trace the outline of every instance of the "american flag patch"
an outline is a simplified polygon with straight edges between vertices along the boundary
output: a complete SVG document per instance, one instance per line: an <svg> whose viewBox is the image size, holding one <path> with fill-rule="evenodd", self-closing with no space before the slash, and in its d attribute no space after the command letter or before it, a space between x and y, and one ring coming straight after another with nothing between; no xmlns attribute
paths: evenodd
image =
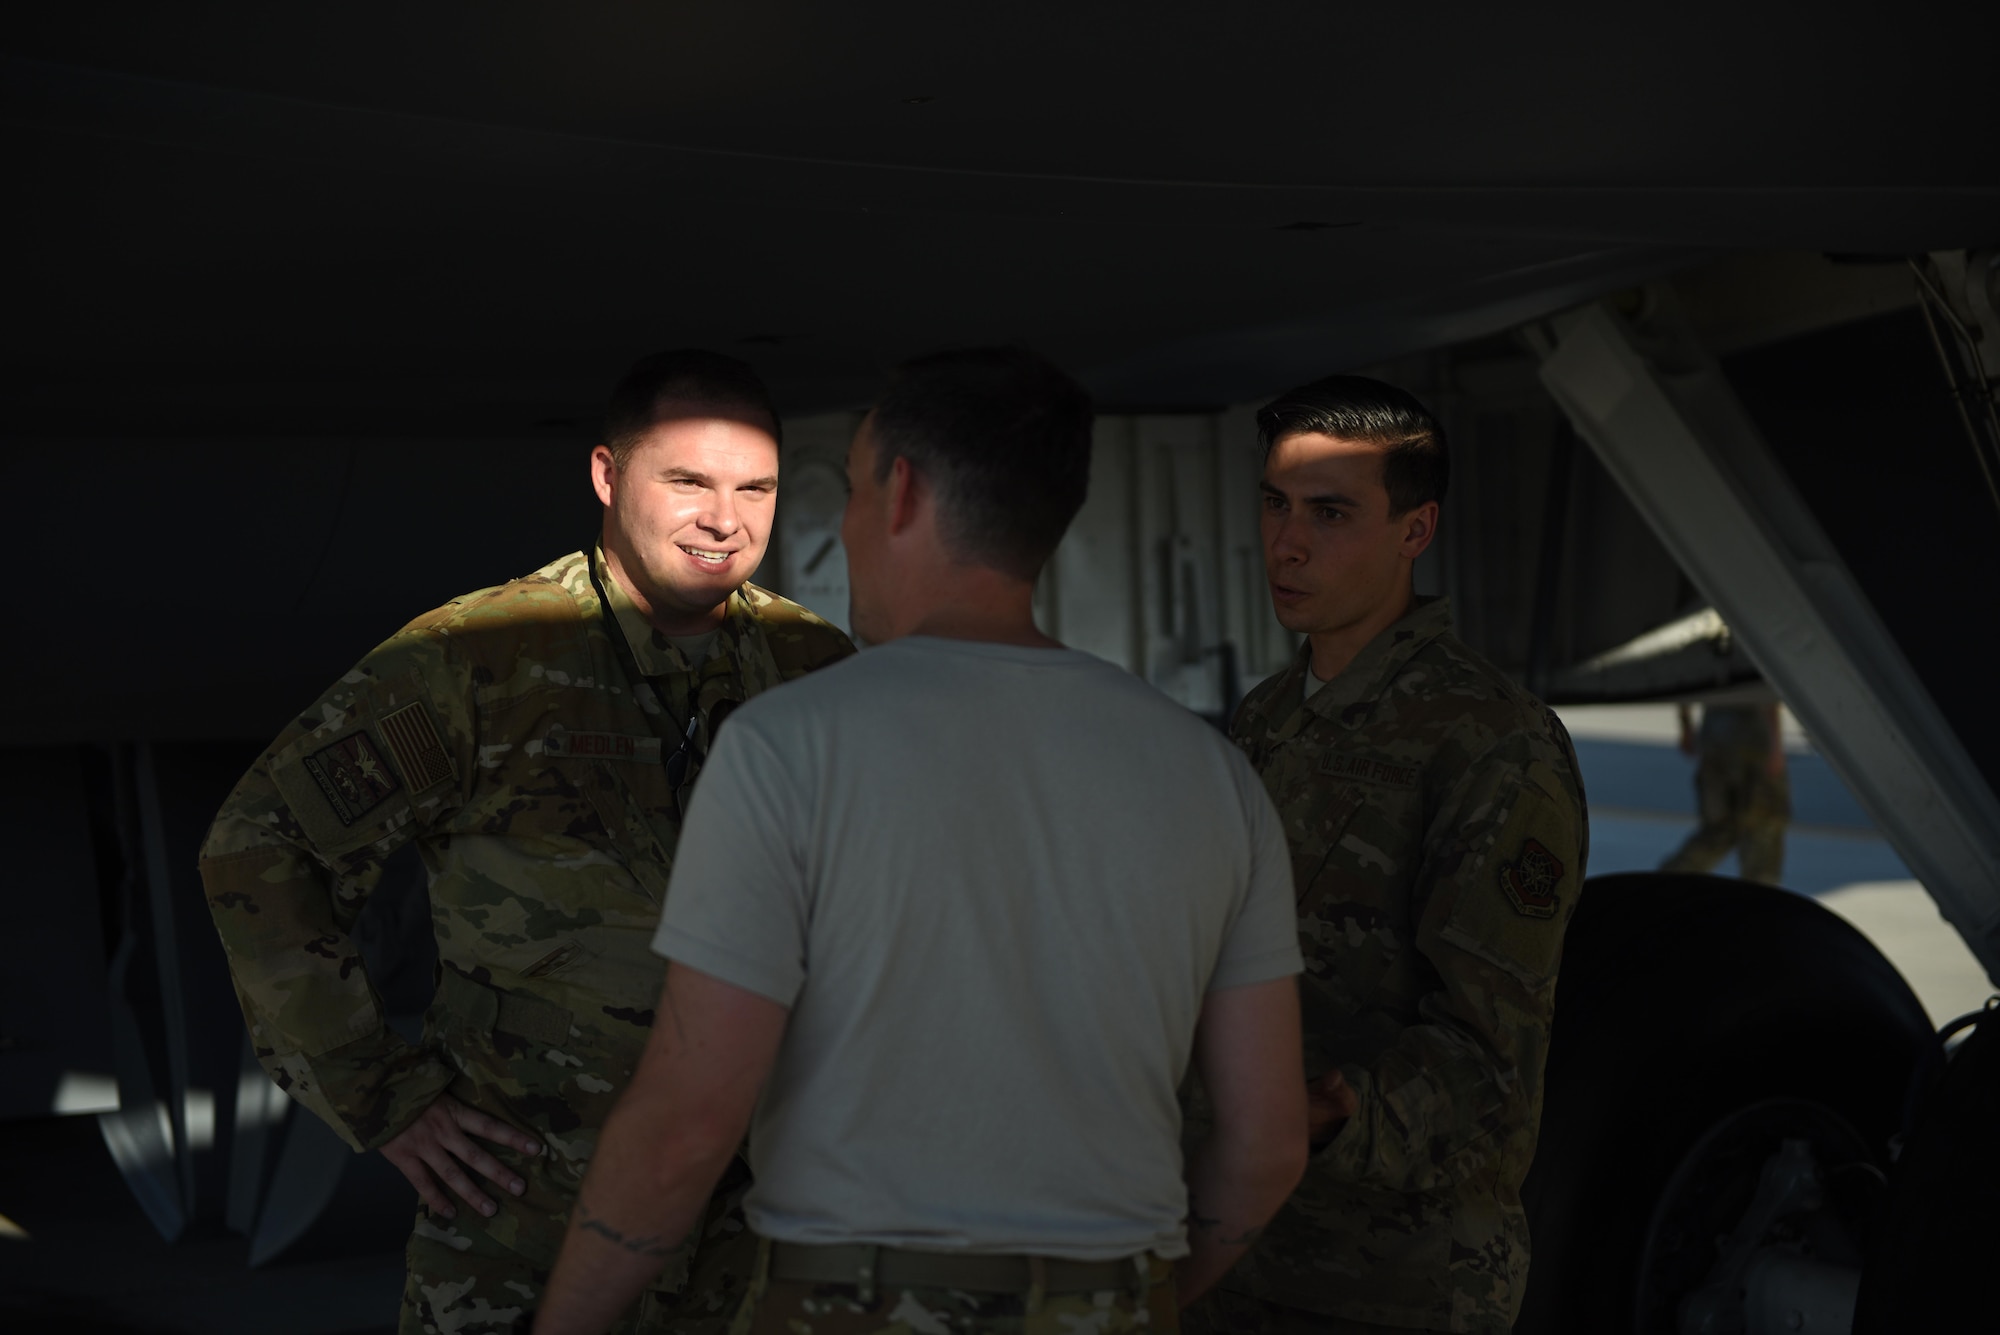
<svg viewBox="0 0 2000 1335"><path fill-rule="evenodd" d="M383 737L412 792L416 793L455 776L455 770L430 716L421 703L414 701L382 718L379 725Z"/></svg>

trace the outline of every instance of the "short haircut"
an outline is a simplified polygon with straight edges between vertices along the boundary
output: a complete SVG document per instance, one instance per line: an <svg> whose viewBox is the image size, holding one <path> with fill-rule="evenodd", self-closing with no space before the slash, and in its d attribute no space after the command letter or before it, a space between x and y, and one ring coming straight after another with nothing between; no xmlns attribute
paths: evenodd
<svg viewBox="0 0 2000 1335"><path fill-rule="evenodd" d="M754 370L744 361L703 349L678 349L650 355L631 365L614 390L605 414L602 441L621 468L628 462L631 452L657 424L671 418L668 409L674 406L702 408L767 421L774 439L780 439L780 421L770 394Z"/></svg>
<svg viewBox="0 0 2000 1335"><path fill-rule="evenodd" d="M1094 408L1086 391L1058 368L1025 348L950 350L903 363L871 415L877 479L886 479L896 457L905 458L937 493L943 539L956 558L1034 580L1084 502L1089 480Z"/></svg>
<svg viewBox="0 0 2000 1335"><path fill-rule="evenodd" d="M1429 501L1443 502L1449 481L1449 459L1445 434L1430 412L1413 395L1386 383L1362 376L1334 375L1291 389L1257 411L1257 424L1265 456L1279 441L1297 434L1314 433L1384 448L1383 479L1392 515L1402 515Z"/></svg>

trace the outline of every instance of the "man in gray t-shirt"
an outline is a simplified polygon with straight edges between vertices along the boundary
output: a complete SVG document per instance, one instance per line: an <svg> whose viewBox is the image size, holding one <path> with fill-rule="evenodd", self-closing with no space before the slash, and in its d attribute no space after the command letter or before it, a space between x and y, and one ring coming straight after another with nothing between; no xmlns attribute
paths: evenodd
<svg viewBox="0 0 2000 1335"><path fill-rule="evenodd" d="M1024 351L949 353L908 365L854 439L845 524L855 631L881 648L739 710L717 740L691 807L654 948L672 960L651 1044L600 1143L537 1322L538 1332L601 1330L671 1253L748 1125L756 1176L747 1215L764 1242L739 1335L1027 1328L1173 1335L1179 1310L1239 1257L1297 1180L1307 1151L1295 977L1300 969L1287 845L1262 785L1226 740L1134 678L1042 636L1031 618L1034 580L1081 502L1088 475L1090 407L1072 381ZM1183 1170L1176 1091L1192 1059L1213 1101L1216 1130Z"/></svg>

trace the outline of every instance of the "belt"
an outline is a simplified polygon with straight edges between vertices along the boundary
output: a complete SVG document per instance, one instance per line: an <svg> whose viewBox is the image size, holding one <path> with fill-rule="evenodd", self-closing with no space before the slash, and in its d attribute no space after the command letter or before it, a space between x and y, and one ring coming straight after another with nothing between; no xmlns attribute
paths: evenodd
<svg viewBox="0 0 2000 1335"><path fill-rule="evenodd" d="M921 1251L864 1244L816 1245L770 1241L768 1277L773 1280L853 1285L864 1290L907 1288L942 1288L985 1293L1070 1293L1112 1290L1142 1291L1164 1274L1166 1267L1153 1267L1148 1253L1107 1261L1083 1261L1015 1254L968 1254Z"/></svg>

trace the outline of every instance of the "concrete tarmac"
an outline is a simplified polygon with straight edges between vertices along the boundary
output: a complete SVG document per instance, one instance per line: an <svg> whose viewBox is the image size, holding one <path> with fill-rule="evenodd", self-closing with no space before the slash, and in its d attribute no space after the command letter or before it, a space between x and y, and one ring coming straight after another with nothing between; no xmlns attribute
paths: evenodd
<svg viewBox="0 0 2000 1335"><path fill-rule="evenodd" d="M1787 839L1783 887L1814 899L1861 930L1904 976L1936 1025L1979 1008L1997 990L1964 942L1789 713L1785 729L1795 817ZM1591 813L1590 875L1655 869L1695 828L1694 760L1678 751L1678 723L1673 705L1569 706L1558 711L1576 742ZM1733 853L1714 874L1738 875Z"/></svg>

